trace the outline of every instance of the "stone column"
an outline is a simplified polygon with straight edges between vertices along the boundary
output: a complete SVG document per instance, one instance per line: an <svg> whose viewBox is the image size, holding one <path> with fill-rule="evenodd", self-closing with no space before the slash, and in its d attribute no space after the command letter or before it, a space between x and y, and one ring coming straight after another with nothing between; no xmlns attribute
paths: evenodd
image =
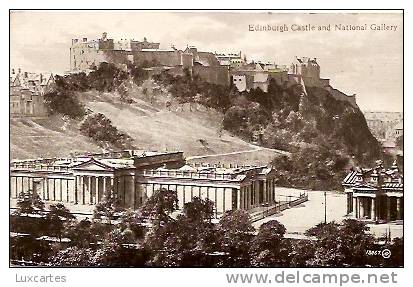
<svg viewBox="0 0 413 287"><path fill-rule="evenodd" d="M45 200L46 198L46 186L47 178L42 178L42 200ZM16 181L16 185L17 187L17 183Z"/></svg>
<svg viewBox="0 0 413 287"><path fill-rule="evenodd" d="M268 196L266 186L266 180L264 180L262 181L263 195L263 201L264 203L268 203ZM260 185L261 187L261 184Z"/></svg>
<svg viewBox="0 0 413 287"><path fill-rule="evenodd" d="M248 208L248 187L246 186L244 186L244 209L247 210Z"/></svg>
<svg viewBox="0 0 413 287"><path fill-rule="evenodd" d="M89 197L89 204L93 205L93 194L95 187L95 178L94 176L90 176L88 179L88 183Z"/></svg>
<svg viewBox="0 0 413 287"><path fill-rule="evenodd" d="M397 216L397 220L401 220L401 198L397 197L396 200Z"/></svg>
<svg viewBox="0 0 413 287"><path fill-rule="evenodd" d="M50 193L49 193L50 191L49 186L49 182L50 182L49 178L46 178L46 199L49 200L50 200Z"/></svg>
<svg viewBox="0 0 413 287"><path fill-rule="evenodd" d="M348 193L346 194L347 200L347 213L348 215L351 211L351 207L350 200L351 202L350 193Z"/></svg>
<svg viewBox="0 0 413 287"><path fill-rule="evenodd" d="M353 200L352 209L353 215L356 219L357 217L357 197L354 197L353 195L352 202Z"/></svg>
<svg viewBox="0 0 413 287"><path fill-rule="evenodd" d="M53 181L53 201L56 201L56 179L52 179Z"/></svg>
<svg viewBox="0 0 413 287"><path fill-rule="evenodd" d="M79 183L78 176L75 176L74 192L74 198L75 204L78 204L78 185Z"/></svg>
<svg viewBox="0 0 413 287"><path fill-rule="evenodd" d="M136 191L135 176L133 175L131 175L131 181L129 182L130 186L130 190L132 194L131 195L132 201L130 205L134 210L137 206L136 197ZM184 191L185 193L185 190Z"/></svg>
<svg viewBox="0 0 413 287"><path fill-rule="evenodd" d="M59 184L60 190L59 188L60 196L60 201L64 202L62 201L64 201L63 198L63 190L62 183L62 179L63 178L59 179Z"/></svg>
<svg viewBox="0 0 413 287"><path fill-rule="evenodd" d="M242 193L241 191L242 197L242 207L245 211L246 207L246 200L245 187L242 187L241 189Z"/></svg>
<svg viewBox="0 0 413 287"><path fill-rule="evenodd" d="M115 192L114 182L114 178L111 177L110 180L110 188L109 192Z"/></svg>
<svg viewBox="0 0 413 287"><path fill-rule="evenodd" d="M69 179L67 179L66 182L66 202L69 202L70 201L69 196Z"/></svg>
<svg viewBox="0 0 413 287"><path fill-rule="evenodd" d="M102 180L103 181L102 186L102 191L101 196L99 200L102 201L104 197L107 193L107 184L106 186L108 178L107 177L103 177Z"/></svg>
<svg viewBox="0 0 413 287"><path fill-rule="evenodd" d="M388 196L387 198L386 211L386 217L388 223L391 219L391 197Z"/></svg>
<svg viewBox="0 0 413 287"><path fill-rule="evenodd" d="M240 189L236 189L237 197L237 209L241 209L241 187ZM235 190L231 191L234 192L234 191Z"/></svg>
<svg viewBox="0 0 413 287"><path fill-rule="evenodd" d="M226 192L226 188L223 188L223 212L224 214L226 210L225 207L225 200L226 194L225 194ZM201 187L199 187L199 192L201 192Z"/></svg>
<svg viewBox="0 0 413 287"><path fill-rule="evenodd" d="M82 204L85 205L86 203L85 199L86 197L85 185L88 183L85 182L85 178L88 178L85 176L81 176L82 188L82 193L81 198L82 196Z"/></svg>
<svg viewBox="0 0 413 287"><path fill-rule="evenodd" d="M259 202L259 190L258 185L256 180L254 183L253 181L254 191L254 206L257 206Z"/></svg>
<svg viewBox="0 0 413 287"><path fill-rule="evenodd" d="M371 219L374 221L376 221L376 203L375 205L376 198L371 198Z"/></svg>
<svg viewBox="0 0 413 287"><path fill-rule="evenodd" d="M186 196L186 187L184 184L183 189L183 206L185 206ZM175 189L177 192L178 188L178 185L175 185Z"/></svg>
<svg viewBox="0 0 413 287"><path fill-rule="evenodd" d="M366 212L365 207L366 207L365 204L365 199L366 198L363 197L359 198L360 202L360 217L363 218L364 218L366 213L364 212Z"/></svg>
<svg viewBox="0 0 413 287"><path fill-rule="evenodd" d="M216 187L214 193L215 191L215 199L214 203L215 211L215 218L217 218L217 213L218 203L217 205L218 199L218 187ZM192 202L192 186L190 186L191 196L190 202L191 200Z"/></svg>

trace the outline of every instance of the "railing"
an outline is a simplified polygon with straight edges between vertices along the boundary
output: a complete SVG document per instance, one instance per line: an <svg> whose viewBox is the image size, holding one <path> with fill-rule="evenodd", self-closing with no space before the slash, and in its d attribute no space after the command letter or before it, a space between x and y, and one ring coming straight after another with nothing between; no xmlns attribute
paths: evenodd
<svg viewBox="0 0 413 287"><path fill-rule="evenodd" d="M207 168L235 168L250 169L259 168L263 166L252 165L248 165L230 164L232 163L228 164L221 163L213 164L201 162L197 162L193 164L196 168L202 167Z"/></svg>
<svg viewBox="0 0 413 287"><path fill-rule="evenodd" d="M145 170L143 174L144 176L153 177L170 177L177 178L200 179L204 179L225 180L230 180L234 178L234 175L230 174L217 173L197 172L184 171L174 170Z"/></svg>
<svg viewBox="0 0 413 287"><path fill-rule="evenodd" d="M268 207L267 208L263 206L261 210L254 213L250 214L251 220L253 222L260 220L264 218L283 211L287 209L298 205L306 201L308 201L308 195L304 193L300 193L300 195L297 199L289 201L276 203L274 206Z"/></svg>
<svg viewBox="0 0 413 287"><path fill-rule="evenodd" d="M52 165L48 164L20 163L11 163L10 167L12 171L16 170L29 171L61 171L68 172L72 170L67 166Z"/></svg>

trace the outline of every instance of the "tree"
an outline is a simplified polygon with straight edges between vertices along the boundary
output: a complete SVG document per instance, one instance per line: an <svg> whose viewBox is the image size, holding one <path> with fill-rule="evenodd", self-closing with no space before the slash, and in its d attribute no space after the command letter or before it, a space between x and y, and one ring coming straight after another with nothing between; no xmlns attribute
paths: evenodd
<svg viewBox="0 0 413 287"><path fill-rule="evenodd" d="M314 240L304 239L296 240L290 243L289 263L289 267L318 267L315 265L313 265L314 261L314 255L315 251Z"/></svg>
<svg viewBox="0 0 413 287"><path fill-rule="evenodd" d="M282 267L288 266L288 256L289 252L288 247L284 239L284 235L286 231L286 228L276 220L272 220L265 223L260 226L258 233L252 241L251 249L252 263L253 266L268 267Z"/></svg>
<svg viewBox="0 0 413 287"><path fill-rule="evenodd" d="M30 214L42 212L44 211L45 204L37 193L31 190L29 190L24 192L24 191L20 192L18 197L17 204L17 209L15 212L16 215L26 214Z"/></svg>
<svg viewBox="0 0 413 287"><path fill-rule="evenodd" d="M184 207L183 214L178 216L175 220L170 220L159 226L154 226L145 241L145 245L147 249L151 254L148 264L155 266L211 266L207 255L217 250L215 226L211 222L213 203L207 199L194 198L192 202L186 203Z"/></svg>
<svg viewBox="0 0 413 287"><path fill-rule="evenodd" d="M128 147L132 147L132 138L128 135L119 131L105 115L101 113L97 113L88 116L82 123L80 127L80 131L86 136L91 138L100 144L104 144L106 143L114 146L120 148Z"/></svg>
<svg viewBox="0 0 413 287"><path fill-rule="evenodd" d="M160 224L166 222L170 220L170 214L177 209L178 200L177 196L176 191L168 190L164 188L155 191L153 195L147 199L141 208L142 215L151 218L156 224Z"/></svg>
<svg viewBox="0 0 413 287"><path fill-rule="evenodd" d="M98 239L96 232L92 228L92 222L88 219L84 219L79 222L74 221L70 221L65 224L64 232L64 236L71 240L71 245L76 246L80 248L89 248L97 243Z"/></svg>
<svg viewBox="0 0 413 287"><path fill-rule="evenodd" d="M118 229L122 231L126 235L128 233L129 241L134 243L138 241L143 241L144 237L147 230L144 223L144 218L140 210L135 210L133 211L129 209L121 214L119 223L117 226Z"/></svg>
<svg viewBox="0 0 413 287"><path fill-rule="evenodd" d="M340 224L333 222L325 224L320 224L308 230L307 235L316 237L314 258L311 258L308 262L309 265L314 266L330 266L334 267L355 266L364 266L369 265L371 259L370 259L365 250L374 249L374 237L370 234L365 233L368 229L364 223L356 220L346 219Z"/></svg>
<svg viewBox="0 0 413 287"><path fill-rule="evenodd" d="M194 222L202 222L206 220L210 221L213 216L213 214L214 202L208 199L202 199L198 197L194 197L191 202L185 203L183 213L187 218Z"/></svg>
<svg viewBox="0 0 413 287"><path fill-rule="evenodd" d="M395 238L392 240L392 244L387 248L391 251L391 257L387 259L383 258L384 263L383 266L390 267L403 267L404 265L404 238Z"/></svg>
<svg viewBox="0 0 413 287"><path fill-rule="evenodd" d="M366 250L372 249L375 244L375 240L373 235L367 232L369 229L366 224L357 220L351 219L344 219L341 225L339 234L341 251L344 257L344 264L350 266L364 266L369 264L371 258L366 254Z"/></svg>
<svg viewBox="0 0 413 287"><path fill-rule="evenodd" d="M218 244L220 250L228 255L228 256L224 258L220 265L227 267L246 267L250 265L250 256L249 251L255 230L251 223L249 215L245 210L235 210L233 211L227 211L220 220L217 228Z"/></svg>
<svg viewBox="0 0 413 287"><path fill-rule="evenodd" d="M77 119L82 118L85 114L85 109L83 105L79 100L77 96L73 91L59 87L54 90L44 95L45 103L48 109L51 114L61 114L66 115L73 119Z"/></svg>
<svg viewBox="0 0 413 287"><path fill-rule="evenodd" d="M95 254L93 250L89 248L83 248L75 246L59 250L50 258L50 262L52 266L73 267L89 267L93 266L93 259Z"/></svg>
<svg viewBox="0 0 413 287"><path fill-rule="evenodd" d="M93 212L93 218L101 220L101 219L105 219L109 225L111 225L113 220L118 218L124 210L119 199L113 189L105 194L102 201L97 204L96 204L95 208Z"/></svg>
<svg viewBox="0 0 413 287"><path fill-rule="evenodd" d="M58 203L56 204L51 204L49 208L50 208L50 210L47 214L45 219L48 225L48 229L51 234L58 237L61 242L62 236L62 234L64 230L64 222L71 220L74 220L76 217L72 214L70 212L62 203Z"/></svg>

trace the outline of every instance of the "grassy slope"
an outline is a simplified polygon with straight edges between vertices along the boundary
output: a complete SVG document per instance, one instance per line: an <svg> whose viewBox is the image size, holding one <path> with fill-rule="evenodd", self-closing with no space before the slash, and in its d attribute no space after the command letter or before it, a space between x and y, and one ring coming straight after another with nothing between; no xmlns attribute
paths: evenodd
<svg viewBox="0 0 413 287"><path fill-rule="evenodd" d="M35 120L25 119L11 119L11 134L10 138L11 146L11 155L12 159L19 159L45 157L66 156L74 152L83 152L88 151L95 152L102 151L99 147L81 134L77 129L77 123L66 122L60 117L54 116L47 119L39 119Z"/></svg>
<svg viewBox="0 0 413 287"><path fill-rule="evenodd" d="M184 105L176 103L166 91L161 89L154 93L155 84L149 80L143 85L147 90L146 94L142 93L142 88L135 88L129 93L135 102L131 104L124 104L117 100L119 96L108 93L88 92L79 95L86 107L96 113L102 113L111 120L118 129L130 135L134 139L136 148L150 150L183 150L186 156L225 153L236 151L250 150L254 147L237 138L231 136L226 132L221 130L222 115L213 110L206 109L205 107L193 105L190 112L189 104ZM72 152L101 151L99 147L89 139L81 135L78 129L79 122L65 122L61 117L55 116L44 120L33 120L11 119L11 148L12 158L35 158L43 156L67 156ZM236 156L232 162L246 163L252 161L256 163L267 163L277 154L265 150ZM215 161L219 158L209 158L196 161ZM171 103L170 108L165 107L167 102Z"/></svg>

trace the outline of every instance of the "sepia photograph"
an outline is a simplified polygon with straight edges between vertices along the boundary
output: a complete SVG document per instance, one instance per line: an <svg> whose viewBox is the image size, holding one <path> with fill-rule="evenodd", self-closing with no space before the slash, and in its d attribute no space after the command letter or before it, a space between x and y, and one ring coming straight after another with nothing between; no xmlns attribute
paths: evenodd
<svg viewBox="0 0 413 287"><path fill-rule="evenodd" d="M10 65L9 70L9 268L38 267L114 267L175 268L192 267L225 268L263 267L270 268L349 267L404 267L404 10L313 11L275 10L21 10L9 10ZM227 273L226 283L243 283L248 279ZM15 274L17 283L28 280Z"/></svg>

